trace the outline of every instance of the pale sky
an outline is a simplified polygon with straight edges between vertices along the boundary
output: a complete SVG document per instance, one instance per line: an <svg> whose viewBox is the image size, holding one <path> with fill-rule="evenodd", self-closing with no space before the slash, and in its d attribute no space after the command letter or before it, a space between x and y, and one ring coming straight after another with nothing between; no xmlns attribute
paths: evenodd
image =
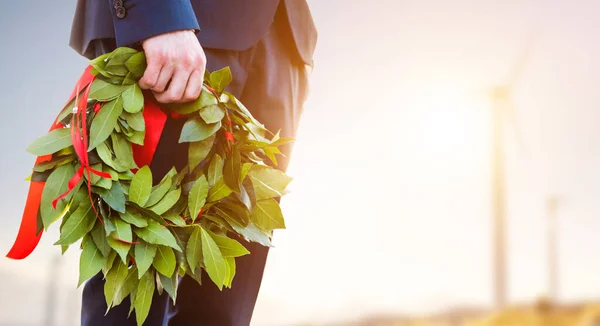
<svg viewBox="0 0 600 326"><path fill-rule="evenodd" d="M462 304L491 305L490 108L485 91L506 79L531 34L537 36L515 92L516 117L510 127L519 126L523 145L510 132L507 138L510 301L523 302L546 293L545 198L558 193L564 200L559 209L561 300L597 299L600 288L600 263L595 259L600 245L600 169L600 76L599 3L595 1L387 0L314 0L309 2L320 33L310 94L290 169L293 191L283 202L288 230L277 232L254 317L253 326L277 326L351 318L378 312L423 313ZM3 110L0 132L0 177L4 184L0 191L4 212L0 224L0 251L7 252L15 237L27 190L26 178L35 159L24 150L33 139L45 133L87 62L68 47L68 36L75 2L1 1L0 6L0 91ZM51 245L58 234L55 229L44 237L37 250L25 261L0 260L0 325L38 325L42 315L30 311L41 306L50 256L61 251ZM68 313L78 319L78 295L70 292L76 285L78 252L72 247L63 262L56 320L66 324Z"/></svg>

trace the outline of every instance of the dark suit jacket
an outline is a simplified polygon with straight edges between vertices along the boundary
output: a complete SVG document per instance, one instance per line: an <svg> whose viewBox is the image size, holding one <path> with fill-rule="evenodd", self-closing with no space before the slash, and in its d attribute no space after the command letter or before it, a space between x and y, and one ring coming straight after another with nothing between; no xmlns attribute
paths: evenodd
<svg viewBox="0 0 600 326"><path fill-rule="evenodd" d="M312 64L312 58L316 43L317 33L306 0L78 0L71 36L70 45L79 53L89 58L96 57L95 40L106 39L114 39L117 46L132 46L149 37L171 31L189 29L199 30L198 37L202 46L207 48L243 51L255 44L267 31L272 22L278 5L285 5L291 31L297 52L301 60L307 64Z"/></svg>

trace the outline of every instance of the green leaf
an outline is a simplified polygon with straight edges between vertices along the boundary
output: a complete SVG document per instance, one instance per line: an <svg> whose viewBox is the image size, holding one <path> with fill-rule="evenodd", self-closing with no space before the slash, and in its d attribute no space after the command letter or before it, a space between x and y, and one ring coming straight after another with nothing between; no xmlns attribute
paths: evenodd
<svg viewBox="0 0 600 326"><path fill-rule="evenodd" d="M126 200L123 188L119 182L114 182L110 190L102 189L98 189L97 192L99 194L103 201L107 203L110 207L118 212L125 213L125 204Z"/></svg>
<svg viewBox="0 0 600 326"><path fill-rule="evenodd" d="M120 216L122 220L137 227L141 228L145 227L149 224L148 223L147 219L143 217L140 213L132 209L126 209L126 213L119 213Z"/></svg>
<svg viewBox="0 0 600 326"><path fill-rule="evenodd" d="M218 214L222 216L226 216L236 220L243 225L247 225L250 221L250 213L245 206L234 204L228 201L227 205L223 205L215 206L214 209Z"/></svg>
<svg viewBox="0 0 600 326"><path fill-rule="evenodd" d="M132 232L130 224L118 218L117 217L114 221L115 227L116 228L114 234L118 240L122 240L126 242L132 242Z"/></svg>
<svg viewBox="0 0 600 326"><path fill-rule="evenodd" d="M116 161L118 161L120 165L125 165L128 169L137 168L136 164L133 157L133 153L131 144L120 134L113 133L109 136L111 137L114 153L116 157Z"/></svg>
<svg viewBox="0 0 600 326"><path fill-rule="evenodd" d="M126 121L126 120L123 116L123 112L119 119L118 118L118 123L120 131L120 132L115 127L115 131L119 132L118 133L122 133L125 137L129 137L129 136L133 135L133 131Z"/></svg>
<svg viewBox="0 0 600 326"><path fill-rule="evenodd" d="M165 105L168 109L184 115L190 114L199 110L204 107L218 103L216 97L210 92L203 87L202 91L198 99L190 102L182 103L172 103Z"/></svg>
<svg viewBox="0 0 600 326"><path fill-rule="evenodd" d="M175 255L173 251L170 247L162 246L157 246L157 251L152 264L158 272L168 277L172 276L175 270L176 264L176 260Z"/></svg>
<svg viewBox="0 0 600 326"><path fill-rule="evenodd" d="M75 173L73 166L70 163L59 167L54 170L47 179L42 192L40 207L40 215L41 215L44 227L47 230L50 225L58 219L60 218L64 211L68 201L73 194L77 192L76 188L68 195L66 199L58 201L55 210L52 205L53 200L64 193L68 190L68 182Z"/></svg>
<svg viewBox="0 0 600 326"><path fill-rule="evenodd" d="M188 157L190 170L193 170L202 160L206 158L213 146L216 137L215 133L207 138L201 141L195 142L190 142L188 149Z"/></svg>
<svg viewBox="0 0 600 326"><path fill-rule="evenodd" d="M133 114L125 112L123 115L131 128L136 131L145 131L145 121L142 112L138 112Z"/></svg>
<svg viewBox="0 0 600 326"><path fill-rule="evenodd" d="M238 199L245 205L248 210L252 211L256 203L256 200L253 187L251 181L247 180L245 180L240 188L240 192L237 196Z"/></svg>
<svg viewBox="0 0 600 326"><path fill-rule="evenodd" d="M227 275L224 282L224 286L228 288L231 288L232 284L232 282L235 276L236 270L235 258L231 257L225 257L225 260L227 268Z"/></svg>
<svg viewBox="0 0 600 326"><path fill-rule="evenodd" d="M223 174L225 183L233 192L240 193L240 185L241 161L241 157L239 152L237 148L233 147L232 151L230 156L226 158L224 165L224 169Z"/></svg>
<svg viewBox="0 0 600 326"><path fill-rule="evenodd" d="M170 296L173 301L174 305L176 302L178 286L178 276L176 272L171 278L167 277L161 274L159 274L159 278L161 283L166 291Z"/></svg>
<svg viewBox="0 0 600 326"><path fill-rule="evenodd" d="M155 205L149 208L152 210L152 211L159 215L162 215L175 205L179 199L181 194L181 188L177 188L169 192Z"/></svg>
<svg viewBox="0 0 600 326"><path fill-rule="evenodd" d="M215 215L206 214L201 217L214 223L221 228L229 231L234 232L234 230L230 225L223 217Z"/></svg>
<svg viewBox="0 0 600 326"><path fill-rule="evenodd" d="M30 144L26 151L32 154L37 156L41 156L45 155L52 154L70 146L72 146L71 136L71 132L69 128L59 128L49 132L45 135L36 139L35 141Z"/></svg>
<svg viewBox="0 0 600 326"><path fill-rule="evenodd" d="M220 121L224 118L225 114L224 110L217 104L213 104L205 107L201 109L199 113L201 117L204 121L205 123L210 124L216 123Z"/></svg>
<svg viewBox="0 0 600 326"><path fill-rule="evenodd" d="M107 257L109 254L111 250L111 248L108 243L107 240L106 236L107 236L103 226L99 224L91 231L91 235L92 239L95 244L96 248L101 252L103 256Z"/></svg>
<svg viewBox="0 0 600 326"><path fill-rule="evenodd" d="M97 100L102 102L106 102L117 99L123 92L127 87L122 85L116 85L105 81L101 79L95 79L92 83L88 99L92 99Z"/></svg>
<svg viewBox="0 0 600 326"><path fill-rule="evenodd" d="M278 202L274 199L266 199L257 201L256 205L252 213L251 218L254 224L258 227L264 230L285 229L285 224L283 215L280 207Z"/></svg>
<svg viewBox="0 0 600 326"><path fill-rule="evenodd" d="M132 235L131 226L125 222L117 218L114 222L116 229L111 237L107 238L108 243L119 255L124 263L127 263L127 256L131 247Z"/></svg>
<svg viewBox="0 0 600 326"><path fill-rule="evenodd" d="M249 171L254 164L252 163L243 163L242 166L240 174L240 182L244 181Z"/></svg>
<svg viewBox="0 0 600 326"><path fill-rule="evenodd" d="M206 178L203 174L201 177L196 180L191 190L188 198L189 204L188 204L192 220L195 221L206 201L208 193L208 183Z"/></svg>
<svg viewBox="0 0 600 326"><path fill-rule="evenodd" d="M124 47L120 47L113 51L107 59L107 64L106 62L105 70L113 75L120 76L126 76L129 72L124 63L134 54L138 52L133 49Z"/></svg>
<svg viewBox="0 0 600 326"><path fill-rule="evenodd" d="M127 138L131 143L144 146L145 135L145 131L133 131L132 136L131 136Z"/></svg>
<svg viewBox="0 0 600 326"><path fill-rule="evenodd" d="M270 237L267 235L253 224L251 223L245 226L240 223L234 219L227 216L223 216L235 231L242 236L245 240L258 243L264 246L271 246Z"/></svg>
<svg viewBox="0 0 600 326"><path fill-rule="evenodd" d="M134 310L134 304L136 296L137 289L135 287L134 289L130 294L129 301L130 299L130 306L127 318L129 319ZM139 285L139 282L138 283Z"/></svg>
<svg viewBox="0 0 600 326"><path fill-rule="evenodd" d="M117 256L117 253L113 250L111 250L108 256L105 264L102 269L103 274L106 275L112 267Z"/></svg>
<svg viewBox="0 0 600 326"><path fill-rule="evenodd" d="M141 278L136 291L135 298L133 305L135 309L137 326L141 326L144 322L149 314L150 307L152 302L152 298L155 290L155 282L153 272L149 271Z"/></svg>
<svg viewBox="0 0 600 326"><path fill-rule="evenodd" d="M282 154L280 150L278 148L274 147L266 147L262 149L265 154L271 161L275 166L278 166L278 163L275 154Z"/></svg>
<svg viewBox="0 0 600 326"><path fill-rule="evenodd" d="M172 182L172 178L169 176L165 176L158 185L153 187L147 202L146 203L147 206L152 206L158 203L165 195L169 190L171 188Z"/></svg>
<svg viewBox="0 0 600 326"><path fill-rule="evenodd" d="M211 279L215 284L221 291L225 281L227 268L226 263L217 245L208 232L201 227L201 235L202 251L204 262L205 268L208 274Z"/></svg>
<svg viewBox="0 0 600 326"><path fill-rule="evenodd" d="M222 177L223 173L224 162L222 158L217 154L215 154L212 159L209 166L208 173L208 180L209 186L213 187Z"/></svg>
<svg viewBox="0 0 600 326"><path fill-rule="evenodd" d="M90 64L97 72L106 77L110 77L110 73L109 75L105 70L106 63L106 59L109 57L110 53L106 53L106 54L100 56L90 61Z"/></svg>
<svg viewBox="0 0 600 326"><path fill-rule="evenodd" d="M109 102L105 103L93 119L90 129L90 142L88 151L90 151L103 142L109 137L115 127L118 119L123 110L123 103L120 97Z"/></svg>
<svg viewBox="0 0 600 326"><path fill-rule="evenodd" d="M232 191L225 183L223 178L220 178L213 187L211 187L209 191L208 202L215 202L230 195Z"/></svg>
<svg viewBox="0 0 600 326"><path fill-rule="evenodd" d="M109 58L108 56L107 61L118 60L116 61L124 63L128 60L122 58L124 57L128 58L137 53L139 53L139 51L129 47L118 47L113 51L109 53Z"/></svg>
<svg viewBox="0 0 600 326"><path fill-rule="evenodd" d="M110 218L105 215L107 214L102 214L102 215L104 219L104 229L107 235L109 235L113 233L116 229L114 222ZM99 207L102 208L102 206ZM102 212L102 209L101 210Z"/></svg>
<svg viewBox="0 0 600 326"><path fill-rule="evenodd" d="M187 120L183 127L179 141L179 143L188 142L193 142L200 141L206 139L217 132L221 126L221 121L213 124L206 124L201 118L197 117Z"/></svg>
<svg viewBox="0 0 600 326"><path fill-rule="evenodd" d="M152 174L150 169L147 165L139 169L132 179L129 194L129 201L133 202L143 207L144 207L150 196L152 189Z"/></svg>
<svg viewBox="0 0 600 326"><path fill-rule="evenodd" d="M134 175L131 171L128 170L124 172L119 172L118 176L120 180L132 180Z"/></svg>
<svg viewBox="0 0 600 326"><path fill-rule="evenodd" d="M157 222L153 220L149 220L147 227L140 229L135 229L135 233L142 239L147 242L153 244L168 246L176 250L181 251L181 248L177 244L176 240L172 233L168 229Z"/></svg>
<svg viewBox="0 0 600 326"><path fill-rule="evenodd" d="M129 71L123 80L122 83L124 85L132 85L137 83L137 81L136 76L132 73L130 72Z"/></svg>
<svg viewBox="0 0 600 326"><path fill-rule="evenodd" d="M138 278L141 278L142 276L148 269L151 266L156 254L157 248L155 245L150 244L140 240L140 243L134 246L134 257L138 270Z"/></svg>
<svg viewBox="0 0 600 326"><path fill-rule="evenodd" d="M68 218L64 223L60 231L60 239L54 244L61 245L69 245L74 243L80 239L93 228L93 226L96 220L95 214L92 208L91 203L87 202L82 202L79 206Z"/></svg>
<svg viewBox="0 0 600 326"><path fill-rule="evenodd" d="M292 178L288 176L283 172L279 170L264 166L254 165L248 173L248 176L251 180L254 187L257 200L279 197L283 196L283 192L290 182L291 182Z"/></svg>
<svg viewBox="0 0 600 326"><path fill-rule="evenodd" d="M254 118L250 112L236 97L229 93L224 93L229 96L230 100L230 101L226 103L226 106L231 109L236 111L237 112L246 120L258 127L259 126L263 128L264 129L260 123Z"/></svg>
<svg viewBox="0 0 600 326"><path fill-rule="evenodd" d="M130 57L125 63L125 65L130 72L137 78L139 78L143 75L146 68L146 60L144 52L138 52Z"/></svg>
<svg viewBox="0 0 600 326"><path fill-rule="evenodd" d="M112 307L113 299L115 295L123 285L128 275L128 269L126 264L118 260L113 263L113 264L108 273L106 274L104 286L104 293L106 302L108 308Z"/></svg>
<svg viewBox="0 0 600 326"><path fill-rule="evenodd" d="M125 298L135 289L138 284L138 278L136 277L137 269L135 265L128 270L127 276L122 284L122 286L118 287L114 294L112 302L113 306L116 306L122 303Z"/></svg>
<svg viewBox="0 0 600 326"><path fill-rule="evenodd" d="M181 248L187 248L187 242L194 227L188 226L186 227L175 227L171 229L178 245ZM189 268L185 254L183 251L176 251L175 253L180 267L186 270L189 270Z"/></svg>
<svg viewBox="0 0 600 326"><path fill-rule="evenodd" d="M107 237L107 242L112 249L116 252L123 262L123 263L127 263L127 256L131 248L131 244L125 243L121 241L118 240L112 236Z"/></svg>
<svg viewBox="0 0 600 326"><path fill-rule="evenodd" d="M157 214L151 210L147 208L144 208L134 203L129 204L133 207L144 216L147 218L157 222L161 225L166 226L167 224L166 220L160 215Z"/></svg>
<svg viewBox="0 0 600 326"><path fill-rule="evenodd" d="M118 161L113 161L112 154L108 146L104 142L99 144L96 148L96 152L102 161L107 165L114 169L118 172L128 174L130 173L128 167Z"/></svg>
<svg viewBox="0 0 600 326"><path fill-rule="evenodd" d="M104 178L93 173L90 173L89 178L92 185L106 189L110 189L112 185L112 183L111 179L105 178ZM103 165L100 163L96 164L91 165L92 169L96 170L97 171L103 171ZM84 176L86 180L88 179L88 175L84 173Z"/></svg>
<svg viewBox="0 0 600 326"><path fill-rule="evenodd" d="M83 249L81 253L79 267L79 275L78 288L84 282L95 275L100 272L106 261L106 257L100 252L96 246L93 241L89 240L83 244Z"/></svg>
<svg viewBox="0 0 600 326"><path fill-rule="evenodd" d="M138 85L139 84L133 84L126 89L122 94L124 110L129 113L136 113L141 111L143 107L144 103L144 97L142 91Z"/></svg>
<svg viewBox="0 0 600 326"><path fill-rule="evenodd" d="M192 272L193 273L198 264L202 261L202 248L201 227L193 227L194 231L191 234L188 240L186 250L186 257Z"/></svg>
<svg viewBox="0 0 600 326"><path fill-rule="evenodd" d="M219 94L230 84L232 80L232 76L231 71L229 67L225 67L225 68L215 71L210 74L210 84L215 90Z"/></svg>
<svg viewBox="0 0 600 326"><path fill-rule="evenodd" d="M168 212L163 216L165 220L167 220L173 223L174 225L179 226L186 226L186 222L183 217L182 217L177 213Z"/></svg>
<svg viewBox="0 0 600 326"><path fill-rule="evenodd" d="M106 72L110 73L110 74L122 77L127 76L128 72L127 68L122 64L110 64L113 62L108 62L105 68Z"/></svg>
<svg viewBox="0 0 600 326"><path fill-rule="evenodd" d="M117 181L119 180L119 176L118 172L107 166L103 166L103 172L110 174L111 178L108 180Z"/></svg>
<svg viewBox="0 0 600 326"><path fill-rule="evenodd" d="M215 242L218 246L224 258L225 257L238 257L246 255L250 253L244 246L237 241L228 237L215 234L211 232L211 236Z"/></svg>

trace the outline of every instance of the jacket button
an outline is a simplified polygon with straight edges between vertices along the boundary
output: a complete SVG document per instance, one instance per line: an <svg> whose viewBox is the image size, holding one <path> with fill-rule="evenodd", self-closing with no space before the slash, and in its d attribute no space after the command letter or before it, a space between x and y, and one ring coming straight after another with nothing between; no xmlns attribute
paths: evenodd
<svg viewBox="0 0 600 326"><path fill-rule="evenodd" d="M114 0L113 4L115 9L118 9L119 7L123 7L123 0Z"/></svg>
<svg viewBox="0 0 600 326"><path fill-rule="evenodd" d="M126 9L123 7L118 7L120 8L116 8L116 16L120 19L124 18L126 15Z"/></svg>

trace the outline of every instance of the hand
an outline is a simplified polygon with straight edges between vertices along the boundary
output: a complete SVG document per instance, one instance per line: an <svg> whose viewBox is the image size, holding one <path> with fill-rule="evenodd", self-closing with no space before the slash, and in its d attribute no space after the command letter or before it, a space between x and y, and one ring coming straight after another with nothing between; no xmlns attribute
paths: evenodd
<svg viewBox="0 0 600 326"><path fill-rule="evenodd" d="M142 44L147 60L147 68L139 82L140 88L152 90L158 102L165 103L179 103L192 101L198 98L201 92L206 63L206 55L193 31L175 31L155 36L145 40Z"/></svg>

